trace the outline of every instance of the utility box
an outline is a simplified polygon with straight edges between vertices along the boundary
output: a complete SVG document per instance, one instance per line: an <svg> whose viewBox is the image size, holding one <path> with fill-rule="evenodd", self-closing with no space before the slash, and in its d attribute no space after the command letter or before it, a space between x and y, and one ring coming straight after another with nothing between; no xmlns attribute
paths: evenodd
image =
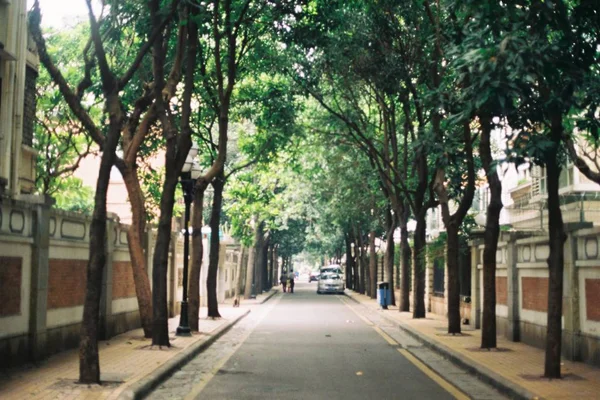
<svg viewBox="0 0 600 400"><path fill-rule="evenodd" d="M388 306L390 302L391 297L390 294L389 283L387 282L378 282L377 285L378 286L377 295L378 304L380 305L382 309L388 309Z"/></svg>

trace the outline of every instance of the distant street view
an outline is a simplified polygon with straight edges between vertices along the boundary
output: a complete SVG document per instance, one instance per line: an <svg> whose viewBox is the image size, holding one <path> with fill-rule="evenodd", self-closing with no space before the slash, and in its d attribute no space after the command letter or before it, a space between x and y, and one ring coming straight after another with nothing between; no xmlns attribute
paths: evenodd
<svg viewBox="0 0 600 400"><path fill-rule="evenodd" d="M523 0L519 2L383 0L0 0L0 399L446 399L592 399L600 397L600 1L594 0Z"/></svg>

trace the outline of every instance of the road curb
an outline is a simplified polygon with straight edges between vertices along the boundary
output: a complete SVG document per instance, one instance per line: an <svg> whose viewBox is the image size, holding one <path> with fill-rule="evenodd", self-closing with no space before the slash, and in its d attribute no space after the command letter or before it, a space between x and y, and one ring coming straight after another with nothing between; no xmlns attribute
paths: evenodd
<svg viewBox="0 0 600 400"><path fill-rule="evenodd" d="M399 321L382 313L382 317L389 322L396 325L405 332L428 348L443 356L461 368L476 376L482 381L492 386L505 395L511 398L520 400L539 399L535 394L503 377L486 367L458 353L446 346L420 334L420 332L406 324ZM427 365L427 362L420 357L408 347L407 349L412 355ZM363 304L351 295L346 295L358 304Z"/></svg>
<svg viewBox="0 0 600 400"><path fill-rule="evenodd" d="M263 304L267 302L269 300L280 291L276 289L272 289L270 294L269 294L262 300L261 300L259 304Z"/></svg>
<svg viewBox="0 0 600 400"><path fill-rule="evenodd" d="M194 357L208 348L218 339L230 330L236 324L250 313L250 310L246 310L243 314L221 326L205 340L200 340L182 351L142 379L128 387L118 398L121 400L135 400L142 399L161 383L174 373L178 369L190 361Z"/></svg>

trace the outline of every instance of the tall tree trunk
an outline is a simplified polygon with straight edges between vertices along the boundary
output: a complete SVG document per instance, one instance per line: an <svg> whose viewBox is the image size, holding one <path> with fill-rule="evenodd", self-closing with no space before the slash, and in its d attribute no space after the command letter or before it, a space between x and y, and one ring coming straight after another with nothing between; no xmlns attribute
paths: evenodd
<svg viewBox="0 0 600 400"><path fill-rule="evenodd" d="M153 258L153 288L152 292L153 304L153 312L152 345L163 346L170 346L168 331L167 283L167 277L169 250L171 239L171 228L173 213L173 209L175 202L174 198L176 189L178 182L177 172L174 167L171 170L167 165L167 175L163 184L163 188L161 197L159 222L157 230L157 236ZM174 156L167 156L167 164L174 161Z"/></svg>
<svg viewBox="0 0 600 400"><path fill-rule="evenodd" d="M352 283L353 281L354 259L352 255L352 248L351 244L352 242L352 238L350 233L346 233L345 238L346 263L345 274L346 282L345 284L347 288L354 288Z"/></svg>
<svg viewBox="0 0 600 400"><path fill-rule="evenodd" d="M357 253L358 275L357 273L358 281L358 292L361 294L365 294L365 280L366 270L365 261L364 246L362 234L361 230L359 226L357 226L356 231L357 247L355 247L355 252Z"/></svg>
<svg viewBox="0 0 600 400"><path fill-rule="evenodd" d="M268 267L269 255L269 246L270 238L267 232L264 239L263 250L263 260L262 262L263 266L262 271L263 269L262 287L263 291L269 290L269 271Z"/></svg>
<svg viewBox="0 0 600 400"><path fill-rule="evenodd" d="M260 223L258 227L257 235L256 252L255 275L255 291L257 295L262 293L263 289L264 261L264 250L265 240L264 229L264 224Z"/></svg>
<svg viewBox="0 0 600 400"><path fill-rule="evenodd" d="M484 238L483 267L483 308L482 327L481 348L497 348L496 327L496 257L500 227L499 220L502 207L502 186L491 153L491 119L487 116L480 116L480 122L482 130L479 149L482 165L485 170L490 190L490 202L487 208L486 223Z"/></svg>
<svg viewBox="0 0 600 400"><path fill-rule="evenodd" d="M143 247L143 239L145 235L146 225L146 212L144 196L137 174L137 167L127 168L124 162L116 164L123 177L131 205L132 219L130 228L127 232L128 246L130 255L134 281L140 316L142 326L145 338L152 338L152 303L150 283L149 277L147 271L147 263Z"/></svg>
<svg viewBox="0 0 600 400"><path fill-rule="evenodd" d="M165 86L164 75L165 54L162 40L157 40L153 43L152 60L154 101L163 136L166 142L165 163L165 176L160 204L160 214L154 255L152 276L153 282L152 290L153 308L152 345L163 346L170 346L168 331L167 280L169 250L171 241L171 229L176 188L178 183L178 178L186 158L192 145L190 123L192 93L194 89L194 66L196 61L197 39L197 30L194 21L187 24L187 35L184 29L180 30L180 34L186 34L187 52L186 69L182 99L180 126L179 132L172 114L167 111L163 90ZM169 81L181 79L178 71L169 77ZM160 20L160 16L156 13L152 13L155 23Z"/></svg>
<svg viewBox="0 0 600 400"><path fill-rule="evenodd" d="M248 256L247 266L246 273L246 277L244 293L244 298L249 300L252 296L252 289L254 276L255 258L256 246L249 247Z"/></svg>
<svg viewBox="0 0 600 400"><path fill-rule="evenodd" d="M396 304L395 298L394 271L394 253L395 249L394 244L394 232L396 228L396 217L392 215L391 210L388 209L386 216L387 227L386 236L386 246L384 260L384 267L386 272L388 285L390 290L390 295L389 304L395 306Z"/></svg>
<svg viewBox="0 0 600 400"><path fill-rule="evenodd" d="M354 242L354 253L353 272L352 276L353 274L352 288L353 290L358 292L360 289L360 274L359 270L360 266L359 257L359 248L356 242Z"/></svg>
<svg viewBox="0 0 600 400"><path fill-rule="evenodd" d="M220 226L220 217L222 206L224 183L224 174L222 169L215 178L212 183L214 190L214 194L210 222L211 233L210 244L209 262L207 280L207 296L208 318L220 318L221 316L218 310L217 285L217 280L219 264L220 240L219 236Z"/></svg>
<svg viewBox="0 0 600 400"><path fill-rule="evenodd" d="M266 289L269 290L274 286L272 284L273 280L273 265L274 267L273 258L273 253L274 249L273 248L274 246L270 244L267 249L267 284Z"/></svg>
<svg viewBox="0 0 600 400"><path fill-rule="evenodd" d="M273 274L274 272L273 279L273 285L278 287L279 283L279 279L280 269L278 255L278 245L277 243L274 247L273 252Z"/></svg>
<svg viewBox="0 0 600 400"><path fill-rule="evenodd" d="M375 248L375 231L371 230L369 233L369 290L368 295L374 300L377 296L377 254Z"/></svg>
<svg viewBox="0 0 600 400"><path fill-rule="evenodd" d="M258 239L258 234L257 230L259 229L258 225L254 217L252 225L253 225L255 230L255 237L253 246L249 248L248 258L248 262L246 272L246 280L244 294L244 299L250 299L252 296L252 287L254 282L255 268L255 257L257 250L256 244Z"/></svg>
<svg viewBox="0 0 600 400"><path fill-rule="evenodd" d="M100 371L98 349L98 329L103 270L106 262L106 221L107 217L106 204L106 199L110 177L110 173L116 157L115 152L120 137L121 112L118 108L118 100L114 98L108 101L109 105L114 102L111 108L109 132L104 143L98 179L96 185L95 202L90 231L89 261L87 267L86 289L79 347L79 383L100 383Z"/></svg>
<svg viewBox="0 0 600 400"><path fill-rule="evenodd" d="M244 261L246 250L245 246L242 243L240 250L238 261L236 267L235 285L234 290L234 301L240 304L240 300L242 288L242 283L243 279L242 279L244 271L243 264L244 266L243 260Z"/></svg>
<svg viewBox="0 0 600 400"><path fill-rule="evenodd" d="M363 244L360 250L360 293L363 294L368 295L367 291L368 283L368 262L367 247Z"/></svg>
<svg viewBox="0 0 600 400"><path fill-rule="evenodd" d="M458 227L454 224L449 224L446 228L447 232L446 243L446 258L448 278L448 334L461 334L460 304L459 261L460 253L460 248L458 231Z"/></svg>
<svg viewBox="0 0 600 400"><path fill-rule="evenodd" d="M446 184L446 172L444 168L438 168L433 187L438 197L444 223L447 232L446 247L446 260L448 275L448 333L453 334L457 334L461 333L460 317L460 284L459 277L460 247L459 230L470 207L471 207L474 194L475 184L475 171L472 146L470 124L467 122L463 124L464 140L467 168L467 184L460 199L455 199L459 206L453 214L450 213L450 200Z"/></svg>
<svg viewBox="0 0 600 400"><path fill-rule="evenodd" d="M416 227L414 237L413 262L414 285L413 288L413 318L425 318L426 314L425 303L425 291L426 253L426 226L425 213L423 212L416 217Z"/></svg>
<svg viewBox="0 0 600 400"><path fill-rule="evenodd" d="M409 298L410 290L410 281L411 277L410 270L411 249L408 240L408 231L406 221L401 223L401 299L399 309L402 312L410 312L410 302Z"/></svg>
<svg viewBox="0 0 600 400"><path fill-rule="evenodd" d="M395 228L390 231L388 229L386 240L386 247L384 259L384 263L385 267L387 280L390 290L390 295L389 304L395 306L396 304L395 296L394 273L394 262L395 252L394 239L393 237Z"/></svg>
<svg viewBox="0 0 600 400"><path fill-rule="evenodd" d="M547 329L544 376L548 378L561 378L562 320L563 286L564 256L564 243L566 238L560 205L559 192L559 179L561 167L557 160L559 147L563 136L562 116L558 110L553 113L551 123L551 135L554 146L548 153L546 162L548 197L548 223L550 254L547 261L549 270L548 295Z"/></svg>
<svg viewBox="0 0 600 400"><path fill-rule="evenodd" d="M190 264L188 290L188 320L191 331L199 331L200 303L200 280L203 257L203 240L202 236L204 193L209 184L206 179L198 179L195 184L192 216L191 220L192 232L192 248Z"/></svg>

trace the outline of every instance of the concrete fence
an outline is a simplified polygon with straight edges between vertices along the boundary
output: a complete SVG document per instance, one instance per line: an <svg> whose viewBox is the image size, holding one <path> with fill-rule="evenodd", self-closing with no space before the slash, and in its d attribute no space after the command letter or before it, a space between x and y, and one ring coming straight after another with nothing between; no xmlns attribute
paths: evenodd
<svg viewBox="0 0 600 400"><path fill-rule="evenodd" d="M496 309L498 332L513 341L520 341L538 347L545 347L547 314L548 288L548 272L547 261L550 251L547 232L524 232L502 232L497 255L496 289L497 303ZM571 360L580 361L600 366L600 228L583 225L572 225L567 228L568 236L564 246L565 256L563 303L563 356ZM471 324L476 328L480 328L483 303L483 281L482 265L483 245L482 238L472 241L472 258L474 267L472 271L472 297Z"/></svg>
<svg viewBox="0 0 600 400"><path fill-rule="evenodd" d="M42 359L60 351L78 346L85 292L86 275L89 253L91 217L54 209L44 202L17 201L4 198L0 204L0 368ZM111 215L107 220L107 261L104 269L100 315L100 338L105 339L140 326L138 307L127 240L127 225L120 224L116 215ZM168 283L168 305L170 316L178 315L182 296L183 260L183 236L179 233L172 233L167 279ZM233 284L239 246L228 240L221 245L218 278L218 300L222 301L233 294ZM208 256L208 235L204 235L205 248L201 280L201 296L204 305L205 301ZM148 275L152 276L151 272L155 233L148 230L145 251L148 262Z"/></svg>

